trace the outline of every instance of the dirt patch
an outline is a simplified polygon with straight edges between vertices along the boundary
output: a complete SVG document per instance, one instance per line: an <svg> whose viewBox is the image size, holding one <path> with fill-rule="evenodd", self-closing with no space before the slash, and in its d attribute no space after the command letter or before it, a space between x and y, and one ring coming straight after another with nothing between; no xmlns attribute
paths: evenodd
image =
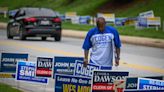
<svg viewBox="0 0 164 92"><path fill-rule="evenodd" d="M100 7L97 11L103 13L115 13L117 11L121 10L125 10L134 6L137 4L142 4L140 3L147 5L145 4L149 3L149 0L109 0L107 3Z"/></svg>

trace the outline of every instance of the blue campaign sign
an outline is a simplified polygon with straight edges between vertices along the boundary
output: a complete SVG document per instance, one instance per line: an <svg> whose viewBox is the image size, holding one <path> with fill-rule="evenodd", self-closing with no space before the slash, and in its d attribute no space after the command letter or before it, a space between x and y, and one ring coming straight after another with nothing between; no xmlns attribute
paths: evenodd
<svg viewBox="0 0 164 92"><path fill-rule="evenodd" d="M91 17L89 16L80 16L79 20L80 24L89 24L89 23L91 19Z"/></svg>
<svg viewBox="0 0 164 92"><path fill-rule="evenodd" d="M164 76L147 76L143 78L155 79L160 80L164 80Z"/></svg>
<svg viewBox="0 0 164 92"><path fill-rule="evenodd" d="M74 75L74 70L75 66L73 65L75 65L75 61L78 60L84 61L83 60L83 58L81 57L55 57L54 61L55 59L54 64L54 76L55 74L56 73L61 74Z"/></svg>
<svg viewBox="0 0 164 92"><path fill-rule="evenodd" d="M124 26L125 22L127 18L115 18L115 25L118 26Z"/></svg>
<svg viewBox="0 0 164 92"><path fill-rule="evenodd" d="M164 92L164 90L124 90L124 92Z"/></svg>
<svg viewBox="0 0 164 92"><path fill-rule="evenodd" d="M91 80L90 78L75 76L69 75L55 74L56 75L55 82L55 92L90 92L91 86Z"/></svg>
<svg viewBox="0 0 164 92"><path fill-rule="evenodd" d="M76 60L75 64L75 68L74 71L75 69L74 75L82 76L87 77L92 77L93 71L94 70L99 70L100 68L100 66L92 64L88 64L87 67L84 67L83 65L83 61L77 60Z"/></svg>
<svg viewBox="0 0 164 92"><path fill-rule="evenodd" d="M138 20L138 26L145 27L147 27L147 18L145 18L139 17Z"/></svg>
<svg viewBox="0 0 164 92"><path fill-rule="evenodd" d="M35 62L31 62L27 61L26 62L24 61L20 61L17 63L17 67L16 80L29 81L30 82L43 83L47 84L48 83L48 79L46 78L39 78L35 77L35 75L36 63Z"/></svg>
<svg viewBox="0 0 164 92"><path fill-rule="evenodd" d="M0 65L0 72L2 72L15 73L16 71L16 66L17 62L23 60L23 61L27 61L28 59L28 54L13 53L2 53Z"/></svg>
<svg viewBox="0 0 164 92"><path fill-rule="evenodd" d="M162 80L151 79L145 78L139 78L138 81L138 89L151 90L164 90L164 81Z"/></svg>
<svg viewBox="0 0 164 92"><path fill-rule="evenodd" d="M162 80L156 80L159 78L157 77L149 77L152 78L157 78L157 79L142 78L134 77L129 77L127 78L126 79L126 84L125 89L129 91L130 90L132 90L132 91L133 92L133 90L159 90L164 90L164 81Z"/></svg>
<svg viewBox="0 0 164 92"><path fill-rule="evenodd" d="M126 84L125 89L137 89L138 79L137 77L129 77L127 78L126 79Z"/></svg>

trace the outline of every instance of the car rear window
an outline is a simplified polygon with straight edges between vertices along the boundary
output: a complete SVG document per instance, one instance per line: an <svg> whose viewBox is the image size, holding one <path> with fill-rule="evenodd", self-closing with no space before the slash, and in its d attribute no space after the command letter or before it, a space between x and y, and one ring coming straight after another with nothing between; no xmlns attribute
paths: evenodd
<svg viewBox="0 0 164 92"><path fill-rule="evenodd" d="M57 15L53 10L44 8L26 8L25 11L26 16L57 16Z"/></svg>

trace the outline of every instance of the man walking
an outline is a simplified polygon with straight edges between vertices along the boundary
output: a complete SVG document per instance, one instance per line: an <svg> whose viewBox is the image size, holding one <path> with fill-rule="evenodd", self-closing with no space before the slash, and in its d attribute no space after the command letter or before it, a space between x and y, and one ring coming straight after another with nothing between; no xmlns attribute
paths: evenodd
<svg viewBox="0 0 164 92"><path fill-rule="evenodd" d="M119 35L116 29L110 26L106 26L106 23L104 18L102 17L98 17L96 21L97 26L93 28L88 32L83 44L82 48L84 49L84 67L86 67L88 63L88 55L90 50L90 63L92 63L101 66L101 69L104 70L110 70L112 69L113 61L113 56L115 56L115 65L117 66L119 65L120 55L120 51L121 43Z"/></svg>

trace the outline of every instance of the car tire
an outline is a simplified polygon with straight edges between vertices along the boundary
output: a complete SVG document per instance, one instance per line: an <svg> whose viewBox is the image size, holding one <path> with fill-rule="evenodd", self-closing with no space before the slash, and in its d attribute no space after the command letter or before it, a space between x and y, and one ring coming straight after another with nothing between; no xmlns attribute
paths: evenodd
<svg viewBox="0 0 164 92"><path fill-rule="evenodd" d="M47 38L48 37L41 37L41 38L44 42Z"/></svg>
<svg viewBox="0 0 164 92"><path fill-rule="evenodd" d="M20 26L19 34L20 40L26 40L26 37L24 33L25 29L24 30L23 26Z"/></svg>
<svg viewBox="0 0 164 92"><path fill-rule="evenodd" d="M7 38L9 39L13 39L13 36L11 36L10 31L11 24L8 24L7 27Z"/></svg>
<svg viewBox="0 0 164 92"><path fill-rule="evenodd" d="M61 41L61 35L55 35L55 39L54 37L55 41Z"/></svg>

